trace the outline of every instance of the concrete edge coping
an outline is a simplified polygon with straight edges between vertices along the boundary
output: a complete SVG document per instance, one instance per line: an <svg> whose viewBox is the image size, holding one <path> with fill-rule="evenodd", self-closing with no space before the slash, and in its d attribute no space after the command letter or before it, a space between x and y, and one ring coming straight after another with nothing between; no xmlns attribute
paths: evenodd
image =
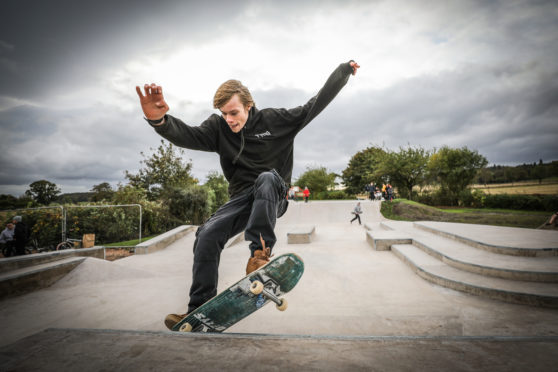
<svg viewBox="0 0 558 372"><path fill-rule="evenodd" d="M103 250L103 259L104 257L104 246L93 246L95 247L88 248L68 249L56 251L37 253L27 255L3 258L0 262L0 273L3 273L27 267L46 263L63 259L67 257L82 256L96 256L88 253L95 253L96 251Z"/></svg>
<svg viewBox="0 0 558 372"><path fill-rule="evenodd" d="M315 233L315 225L310 225L306 226L298 226L293 230L291 232L287 232L287 236L292 235L310 235Z"/></svg>
<svg viewBox="0 0 558 372"><path fill-rule="evenodd" d="M410 266L418 275L426 280L438 285L469 294L505 302L538 307L554 308L558 307L558 296L540 294L524 292L512 291L506 289L483 286L459 280L435 273L420 265L400 251L395 247L393 251L403 262Z"/></svg>
<svg viewBox="0 0 558 372"><path fill-rule="evenodd" d="M154 238L150 239L135 246L134 253L137 254L149 254L163 249L175 241L181 238L195 229L196 226L192 225L182 225L166 232Z"/></svg>
<svg viewBox="0 0 558 372"><path fill-rule="evenodd" d="M500 336L488 335L456 336L418 335L390 336L372 335L374 336L360 335L351 336L347 335L319 335L283 334L255 333L205 333L187 332L159 331L104 329L74 328L53 328L43 330L37 333L50 332L80 332L97 333L120 334L166 336L189 338L228 338L243 339L247 338L254 339L304 339L354 341L448 341L463 342L480 341L503 342L515 342L519 341L528 342L558 342L558 336Z"/></svg>
<svg viewBox="0 0 558 372"><path fill-rule="evenodd" d="M380 226L385 229L387 230L385 231L394 231L394 229L392 227L385 223L387 221L382 221L381 223L380 221ZM388 220L387 222L389 222Z"/></svg>
<svg viewBox="0 0 558 372"><path fill-rule="evenodd" d="M438 229L431 226L427 226L421 223L426 221L417 221L412 224L418 228L442 236L459 241L477 248L489 251L494 253L518 256L538 257L543 256L553 256L558 255L558 248L532 248L510 247L487 243Z"/></svg>
<svg viewBox="0 0 558 372"><path fill-rule="evenodd" d="M0 276L0 280L3 281L11 280L24 276L32 275L43 272L55 269L60 267L77 264L80 264L89 257L83 256L71 256L63 259L47 262L34 266L29 266L15 270L7 272L1 275ZM25 269L29 269L25 271Z"/></svg>

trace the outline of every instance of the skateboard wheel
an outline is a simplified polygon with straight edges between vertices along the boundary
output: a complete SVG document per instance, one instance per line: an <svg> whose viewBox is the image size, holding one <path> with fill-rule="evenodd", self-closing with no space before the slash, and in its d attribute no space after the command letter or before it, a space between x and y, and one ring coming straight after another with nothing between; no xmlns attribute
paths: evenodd
<svg viewBox="0 0 558 372"><path fill-rule="evenodd" d="M285 298L281 298L281 304L276 304L276 308L280 311L285 311L287 309L288 305L288 303L286 299Z"/></svg>
<svg viewBox="0 0 558 372"><path fill-rule="evenodd" d="M180 327L179 331L182 332L190 332L192 331L192 327L189 323L185 323Z"/></svg>
<svg viewBox="0 0 558 372"><path fill-rule="evenodd" d="M255 280L257 281L252 282L251 286L250 287L250 292L253 294L257 295L263 292L264 286L262 282Z"/></svg>

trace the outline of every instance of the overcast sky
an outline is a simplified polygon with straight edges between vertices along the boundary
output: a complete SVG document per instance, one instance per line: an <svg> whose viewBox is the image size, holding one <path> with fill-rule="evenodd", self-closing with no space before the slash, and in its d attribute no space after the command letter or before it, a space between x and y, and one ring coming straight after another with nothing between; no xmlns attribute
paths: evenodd
<svg viewBox="0 0 558 372"><path fill-rule="evenodd" d="M293 107L303 104L318 91L337 64L353 59L362 66L333 102L295 139L295 179L309 166L325 166L329 171L342 172L353 154L373 144L393 149L409 145L433 149L445 145L478 150L492 164L517 164L558 160L558 1L513 0L491 1L304 1L117 1L3 0L0 22L0 192L21 195L32 181L46 179L57 184L65 192L89 191L95 184L125 182L124 171L138 171L142 151L148 154L159 145L160 137L144 121L134 86L154 82L162 85L172 114L195 126L212 113L212 97L219 84L232 77L240 80L251 90L258 107ZM186 150L186 160L192 159L194 176L203 182L209 171L220 170L217 155Z"/></svg>

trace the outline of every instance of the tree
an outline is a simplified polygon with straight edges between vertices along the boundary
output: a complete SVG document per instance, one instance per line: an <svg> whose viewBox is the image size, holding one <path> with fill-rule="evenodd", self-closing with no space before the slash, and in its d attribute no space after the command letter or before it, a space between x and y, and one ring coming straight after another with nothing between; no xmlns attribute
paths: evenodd
<svg viewBox="0 0 558 372"><path fill-rule="evenodd" d="M195 225L201 225L209 216L211 212L211 208L209 194L210 189L196 185L193 185L185 188L174 187L167 191L166 196L168 200L167 204L169 208L169 212L184 223Z"/></svg>
<svg viewBox="0 0 558 372"><path fill-rule="evenodd" d="M110 200L114 194L114 191L111 186L108 182L103 182L103 183L96 185L94 185L92 189L90 191L94 193L91 197L91 201L97 202L105 200Z"/></svg>
<svg viewBox="0 0 558 372"><path fill-rule="evenodd" d="M338 176L334 173L328 173L326 168L320 166L315 168L307 167L305 172L297 179L295 183L301 188L308 187L312 193L317 193L327 191L335 186L335 178Z"/></svg>
<svg viewBox="0 0 558 372"><path fill-rule="evenodd" d="M400 147L398 152L391 151L387 152L385 156L382 157L380 162L377 166L375 173L379 178L384 178L389 177L389 182L398 188L399 193L404 197L412 199L412 190L415 185L422 185L426 181L427 173L427 165L432 152L420 147L414 148L409 146L406 148Z"/></svg>
<svg viewBox="0 0 558 372"><path fill-rule="evenodd" d="M436 177L440 183L442 195L447 196L451 205L457 205L460 193L466 190L467 186L472 182L479 169L485 167L488 163L487 159L476 151L472 151L465 147L458 149L454 149L444 146L430 157L428 168L432 175Z"/></svg>
<svg viewBox="0 0 558 372"><path fill-rule="evenodd" d="M186 187L197 184L197 180L191 176L192 162L182 162L181 156L185 155L184 150L178 148L175 153L175 147L170 143L161 140L161 144L153 154L148 158L142 151L141 154L145 159L139 162L145 166L139 170L137 174L133 174L126 170L125 177L129 180L129 184L134 187L145 189L150 200L156 200L166 190L177 187Z"/></svg>
<svg viewBox="0 0 558 372"><path fill-rule="evenodd" d="M52 202L56 200L61 191L55 184L46 180L41 180L33 182L28 186L30 187L25 193L25 195L29 196L36 202L41 205L48 205Z"/></svg>
<svg viewBox="0 0 558 372"><path fill-rule="evenodd" d="M379 147L368 147L354 155L349 162L348 166L342 173L342 178L345 185L347 187L346 192L349 194L357 194L364 191L364 187L372 182L378 183L382 181L375 177L375 171L382 158L386 155L386 151Z"/></svg>
<svg viewBox="0 0 558 372"><path fill-rule="evenodd" d="M31 206L34 200L29 196L23 195L19 197L14 197L13 195L5 194L0 194L0 210L7 210L14 209L27 208Z"/></svg>
<svg viewBox="0 0 558 372"><path fill-rule="evenodd" d="M228 188L229 184L223 175L216 171L213 171L208 174L206 183L203 185L213 191L215 199L213 203L211 203L211 213L215 212L219 207L226 203L229 199Z"/></svg>
<svg viewBox="0 0 558 372"><path fill-rule="evenodd" d="M147 200L147 193L144 189L136 187L130 185L126 185L118 184L118 190L112 195L112 202L115 204L141 204Z"/></svg>
<svg viewBox="0 0 558 372"><path fill-rule="evenodd" d="M534 166L532 173L533 177L535 177L539 182L539 184L542 184L542 180L547 177L547 170L545 166L543 164L539 163L539 165Z"/></svg>

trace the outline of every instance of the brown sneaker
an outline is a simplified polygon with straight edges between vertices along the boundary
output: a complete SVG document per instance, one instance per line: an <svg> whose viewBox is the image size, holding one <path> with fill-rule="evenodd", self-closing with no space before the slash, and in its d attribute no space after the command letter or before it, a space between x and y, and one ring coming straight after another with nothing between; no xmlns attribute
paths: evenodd
<svg viewBox="0 0 558 372"><path fill-rule="evenodd" d="M247 275L265 265L270 261L271 253L271 248L265 248L262 250L256 250L254 253L254 257L250 257L247 264L246 271L246 275Z"/></svg>
<svg viewBox="0 0 558 372"><path fill-rule="evenodd" d="M188 315L189 314L184 314L180 315L176 314L168 314L165 319L164 321L166 326L169 330L172 330L173 327Z"/></svg>

